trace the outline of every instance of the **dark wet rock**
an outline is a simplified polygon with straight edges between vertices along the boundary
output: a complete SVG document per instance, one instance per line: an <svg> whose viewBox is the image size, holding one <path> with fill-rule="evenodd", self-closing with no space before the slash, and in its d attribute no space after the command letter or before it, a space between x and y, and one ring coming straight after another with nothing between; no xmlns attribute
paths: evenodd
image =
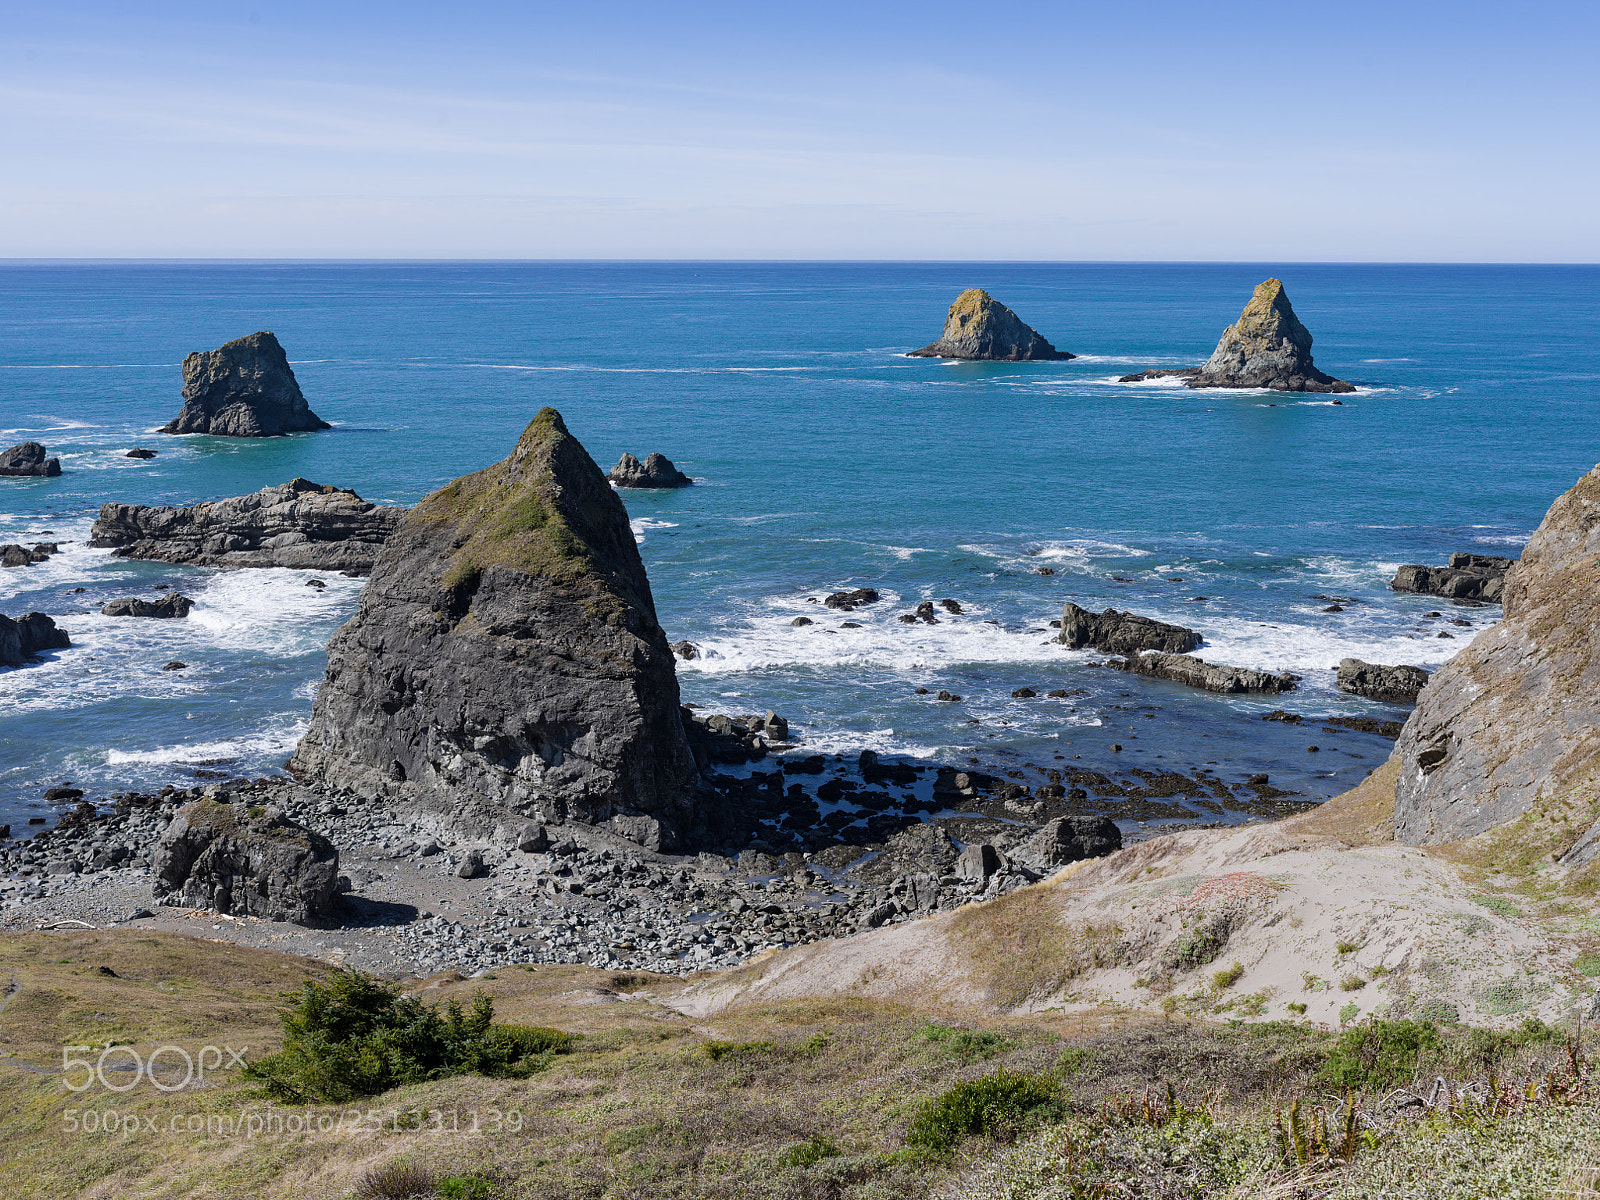
<svg viewBox="0 0 1600 1200"><path fill-rule="evenodd" d="M673 848L689 834L696 821L697 772L681 713L673 654L657 620L649 583L621 500L554 409L544 407L528 425L508 458L432 493L406 516L382 550L354 617L330 641L327 673L290 769L328 785L404 798L440 813L458 828L488 835L505 823L528 819L601 825L650 849ZM405 780L392 777L398 761Z"/></svg>
<svg viewBox="0 0 1600 1200"><path fill-rule="evenodd" d="M30 565L34 560L30 551L21 545L13 544L0 545L0 567L12 568Z"/></svg>
<svg viewBox="0 0 1600 1200"><path fill-rule="evenodd" d="M1119 377L1118 382L1127 383L1174 377L1183 378L1194 378L1200 374L1201 367L1187 367L1183 368L1152 368Z"/></svg>
<svg viewBox="0 0 1600 1200"><path fill-rule="evenodd" d="M1392 666L1367 663L1355 658L1341 659L1337 673L1336 685L1340 691L1390 703L1411 703L1416 701L1419 693L1429 682L1429 672L1414 666Z"/></svg>
<svg viewBox="0 0 1600 1200"><path fill-rule="evenodd" d="M181 810L156 843L152 858L153 893L164 904L305 924L330 912L336 901L339 854L328 838L287 818L276 810L200 800Z"/></svg>
<svg viewBox="0 0 1600 1200"><path fill-rule="evenodd" d="M263 331L226 343L215 351L190 353L182 364L184 405L179 415L160 430L171 435L197 433L236 437L284 436L290 433L328 429L330 425L310 410L280 344L271 332Z"/></svg>
<svg viewBox="0 0 1600 1200"><path fill-rule="evenodd" d="M110 601L101 608L102 615L117 616L174 619L185 618L193 607L194 601L178 592L172 592L159 601L154 603L136 598L122 598Z"/></svg>
<svg viewBox="0 0 1600 1200"><path fill-rule="evenodd" d="M104 503L92 530L90 545L116 548L115 557L224 568L279 567L364 574L369 572L384 544L407 510L365 502L353 491L298 479L245 496L181 507Z"/></svg>
<svg viewBox="0 0 1600 1200"><path fill-rule="evenodd" d="M1376 735L1393 740L1399 737L1403 727L1403 722L1392 720L1379 720L1363 717L1338 717L1325 719L1327 725L1340 727L1354 731Z"/></svg>
<svg viewBox="0 0 1600 1200"><path fill-rule="evenodd" d="M1011 694L1013 698L1033 698L1037 696L1037 692L1033 689L1028 687L1024 687L1013 690Z"/></svg>
<svg viewBox="0 0 1600 1200"><path fill-rule="evenodd" d="M1055 573L1054 569L1049 567L1041 567L1036 569L1035 574L1042 576L1053 576Z"/></svg>
<svg viewBox="0 0 1600 1200"><path fill-rule="evenodd" d="M1060 634L1056 640L1073 649L1089 647L1111 654L1133 654L1146 650L1156 650L1173 654L1183 654L1198 647L1203 639L1197 631L1109 608L1097 615L1068 601L1063 608Z"/></svg>
<svg viewBox="0 0 1600 1200"><path fill-rule="evenodd" d="M51 803L72 800L81 800L84 794L83 789L67 786L58 786L46 789L42 796L44 800Z"/></svg>
<svg viewBox="0 0 1600 1200"><path fill-rule="evenodd" d="M671 644L671 649L676 656L685 660L692 660L700 657L699 649L692 643L686 640L682 640Z"/></svg>
<svg viewBox="0 0 1600 1200"><path fill-rule="evenodd" d="M125 457L144 460L156 457L158 452L144 448L137 448L126 452Z"/></svg>
<svg viewBox="0 0 1600 1200"><path fill-rule="evenodd" d="M0 476L33 477L55 477L61 474L59 459L47 457L46 446L35 442L26 442L0 452Z"/></svg>
<svg viewBox="0 0 1600 1200"><path fill-rule="evenodd" d="M1499 603L1502 598L1505 576L1516 560L1503 557L1456 552L1452 554L1447 568L1408 564L1400 567L1390 584L1392 590L1486 603Z"/></svg>
<svg viewBox="0 0 1600 1200"><path fill-rule="evenodd" d="M1011 852L1013 857L1038 867L1051 868L1086 859L1106 856L1122 848L1122 835L1116 823L1107 816L1064 816L1051 821Z"/></svg>
<svg viewBox="0 0 1600 1200"><path fill-rule="evenodd" d="M946 690L940 690L935 697L936 701L957 702L963 698L959 695L953 694Z"/></svg>
<svg viewBox="0 0 1600 1200"><path fill-rule="evenodd" d="M692 484L693 480L675 467L671 460L658 453L650 453L642 463L632 453L624 453L608 476L609 481L618 487L641 489L681 488Z"/></svg>
<svg viewBox="0 0 1600 1200"><path fill-rule="evenodd" d="M904 624L916 624L918 621L918 617L914 614L901 614L896 617L897 622Z"/></svg>
<svg viewBox="0 0 1600 1200"><path fill-rule="evenodd" d="M1321 610L1324 613L1336 613L1345 611L1344 607L1338 604L1334 604L1326 607Z"/></svg>
<svg viewBox="0 0 1600 1200"><path fill-rule="evenodd" d="M1302 715L1279 709L1263 714L1262 720L1277 721L1292 724L1300 724L1305 720Z"/></svg>
<svg viewBox="0 0 1600 1200"><path fill-rule="evenodd" d="M180 661L174 660L164 665L161 669L164 671L174 671L186 669L188 665Z"/></svg>
<svg viewBox="0 0 1600 1200"><path fill-rule="evenodd" d="M946 598L939 601L940 606L953 615L960 615L963 611L961 604L957 601L951 598Z"/></svg>
<svg viewBox="0 0 1600 1200"><path fill-rule="evenodd" d="M1130 673L1162 679L1214 692L1231 694L1250 693L1277 694L1293 690L1301 677L1287 672L1278 674L1206 662L1193 656L1157 652L1110 660L1107 665Z"/></svg>
<svg viewBox="0 0 1600 1200"><path fill-rule="evenodd" d="M935 607L932 601L923 601L916 607L915 616L921 621L928 624L935 624L940 623L935 611Z"/></svg>
<svg viewBox="0 0 1600 1200"><path fill-rule="evenodd" d="M52 618L42 613L30 612L15 620L0 614L0 666L19 667L36 654L49 650L71 648L71 643L66 631L58 628Z"/></svg>
<svg viewBox="0 0 1600 1200"><path fill-rule="evenodd" d="M970 360L1062 360L1076 357L1070 353L1056 350L1042 335L1022 322L1012 310L995 300L985 290L973 288L962 292L949 309L942 337L938 341L911 353L911 357L942 357Z"/></svg>
<svg viewBox="0 0 1600 1200"><path fill-rule="evenodd" d="M828 608L843 611L852 611L857 606L876 602L881 598L876 589L868 587L833 593L826 597L824 603Z"/></svg>
<svg viewBox="0 0 1600 1200"><path fill-rule="evenodd" d="M802 627L814 624L812 619L802 616L793 619L789 624L794 627Z"/></svg>

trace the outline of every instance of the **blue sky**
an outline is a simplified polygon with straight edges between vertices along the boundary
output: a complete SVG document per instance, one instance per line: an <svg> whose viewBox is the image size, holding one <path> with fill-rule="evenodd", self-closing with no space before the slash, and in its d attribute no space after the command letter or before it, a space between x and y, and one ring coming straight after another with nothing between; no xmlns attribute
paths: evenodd
<svg viewBox="0 0 1600 1200"><path fill-rule="evenodd" d="M1600 261L1598 6L1572 4L1258 3L1034 4L414 3L0 3L0 257L342 257Z"/></svg>

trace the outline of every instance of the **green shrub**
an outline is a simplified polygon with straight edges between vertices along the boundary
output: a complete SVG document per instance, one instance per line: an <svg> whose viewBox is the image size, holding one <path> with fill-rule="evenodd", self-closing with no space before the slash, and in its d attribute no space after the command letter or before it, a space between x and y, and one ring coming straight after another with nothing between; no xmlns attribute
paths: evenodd
<svg viewBox="0 0 1600 1200"><path fill-rule="evenodd" d="M1350 1002L1344 1006L1339 1011L1339 1021L1342 1026L1355 1019L1360 1014L1360 1006L1354 1002Z"/></svg>
<svg viewBox="0 0 1600 1200"><path fill-rule="evenodd" d="M1370 1091L1390 1089L1413 1080L1423 1053L1437 1053L1444 1045L1436 1027L1429 1023L1410 1020L1390 1021L1371 1019L1341 1034L1323 1066L1314 1078L1337 1087Z"/></svg>
<svg viewBox="0 0 1600 1200"><path fill-rule="evenodd" d="M1010 1138L1029 1128L1059 1119L1065 1110L1058 1081L1049 1077L1001 1070L981 1079L957 1084L925 1104L910 1121L907 1143L937 1151L950 1151L963 1136L984 1135Z"/></svg>
<svg viewBox="0 0 1600 1200"><path fill-rule="evenodd" d="M1239 962L1235 961L1227 969L1213 973L1213 982L1218 990L1229 988L1244 976L1245 970Z"/></svg>
<svg viewBox="0 0 1600 1200"><path fill-rule="evenodd" d="M1346 940L1340 940L1336 942L1336 951L1341 956L1345 956L1352 953L1360 948L1359 944Z"/></svg>
<svg viewBox="0 0 1600 1200"><path fill-rule="evenodd" d="M1168 948L1162 959L1162 965L1172 971L1183 971L1204 965L1218 957L1231 935L1235 919L1231 911L1217 914Z"/></svg>
<svg viewBox="0 0 1600 1200"><path fill-rule="evenodd" d="M777 1166L781 1169L810 1167L827 1158L839 1157L843 1153L839 1146L830 1139L820 1134L813 1134L807 1142L799 1143L787 1147L778 1155Z"/></svg>
<svg viewBox="0 0 1600 1200"><path fill-rule="evenodd" d="M473 1174L464 1176L448 1177L440 1180L435 1187L435 1194L442 1200L489 1200L493 1189L492 1181L483 1175Z"/></svg>
<svg viewBox="0 0 1600 1200"><path fill-rule="evenodd" d="M1291 1002L1286 1005L1288 1010L1302 1016L1307 1012L1308 1007L1305 1003L1295 1002Z"/></svg>
<svg viewBox="0 0 1600 1200"><path fill-rule="evenodd" d="M1341 991L1348 992L1359 990L1366 986L1367 981L1356 974L1352 974L1342 979L1339 986Z"/></svg>
<svg viewBox="0 0 1600 1200"><path fill-rule="evenodd" d="M1519 909L1508 901L1498 896L1490 895L1475 895L1470 897L1473 901L1499 916L1510 918L1520 917L1521 913Z"/></svg>
<svg viewBox="0 0 1600 1200"><path fill-rule="evenodd" d="M935 1024L927 1024L919 1031L922 1038L927 1041L938 1043L948 1056L966 1065L989 1059L1010 1047L1013 1042L994 1032L962 1030Z"/></svg>
<svg viewBox="0 0 1600 1200"><path fill-rule="evenodd" d="M452 1000L440 1011L400 992L399 988L355 971L338 971L324 984L307 981L292 1005L279 1011L285 1048L246 1067L245 1077L262 1083L268 1096L287 1103L317 1102L340 1104L400 1086L468 1073L522 1079L547 1065L553 1055L568 1051L574 1036L553 1029L494 1024L492 999L476 996L470 1015Z"/></svg>
<svg viewBox="0 0 1600 1200"><path fill-rule="evenodd" d="M1091 1051L1078 1047L1069 1047L1063 1051L1058 1058L1055 1067L1055 1073L1063 1079L1069 1078L1083 1070L1088 1064L1092 1057Z"/></svg>
<svg viewBox="0 0 1600 1200"><path fill-rule="evenodd" d="M1444 1025L1452 1025L1460 1022L1459 1007L1448 1001L1436 998L1423 1001L1415 1007L1412 1017L1418 1021Z"/></svg>
<svg viewBox="0 0 1600 1200"><path fill-rule="evenodd" d="M774 1043L766 1041L740 1042L709 1040L701 1044L704 1055L713 1062L721 1062L726 1059L735 1059L751 1057L776 1049Z"/></svg>

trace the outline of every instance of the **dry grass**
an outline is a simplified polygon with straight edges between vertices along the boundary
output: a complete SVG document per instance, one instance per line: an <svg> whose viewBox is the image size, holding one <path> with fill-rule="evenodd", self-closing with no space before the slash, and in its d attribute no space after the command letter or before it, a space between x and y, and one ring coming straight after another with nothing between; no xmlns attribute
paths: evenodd
<svg viewBox="0 0 1600 1200"><path fill-rule="evenodd" d="M1287 834L1331 838L1352 847L1392 842L1396 807L1395 789L1399 772L1399 757L1397 751L1353 789L1330 799L1308 812L1280 822L1280 828Z"/></svg>
<svg viewBox="0 0 1600 1200"><path fill-rule="evenodd" d="M1068 922L1062 914L1066 903L1061 892L1047 885L1022 889L986 903L966 907L955 914L950 928L953 938L965 943L972 968L993 1004L1004 1010L1047 999L1084 972L1114 964L1120 955L1119 927L1113 922Z"/></svg>

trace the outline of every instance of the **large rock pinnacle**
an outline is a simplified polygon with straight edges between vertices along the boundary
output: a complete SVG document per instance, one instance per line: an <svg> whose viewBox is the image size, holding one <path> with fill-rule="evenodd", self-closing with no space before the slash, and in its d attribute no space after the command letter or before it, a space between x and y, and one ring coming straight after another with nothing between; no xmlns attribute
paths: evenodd
<svg viewBox="0 0 1600 1200"><path fill-rule="evenodd" d="M1312 392L1353 392L1355 386L1322 373L1314 366L1311 353L1312 335L1295 315L1282 283L1274 278L1260 283L1236 323L1225 330L1212 356L1188 384L1192 388L1221 387L1253 387Z"/></svg>
<svg viewBox="0 0 1600 1200"><path fill-rule="evenodd" d="M648 580L620 498L554 409L546 407L530 422L508 458L430 494L407 515L385 545L354 617L330 640L328 670L315 702L312 721L291 766L329 783L421 802L464 831L486 833L529 820L600 824L653 849L678 845L692 821L696 774L682 725L672 653L657 622Z"/></svg>
<svg viewBox="0 0 1600 1200"><path fill-rule="evenodd" d="M321 430L331 428L309 408L280 345L273 333L264 330L227 343L214 351L190 353L182 363L184 405L179 415L160 430L172 434L201 433L240 437L279 436L294 432Z"/></svg>
<svg viewBox="0 0 1600 1200"><path fill-rule="evenodd" d="M973 360L1064 360L1076 357L1070 353L1056 350L1043 336L1027 325L1009 308L995 300L985 290L973 288L963 291L949 309L942 337L938 341L911 353L911 357L942 357Z"/></svg>

